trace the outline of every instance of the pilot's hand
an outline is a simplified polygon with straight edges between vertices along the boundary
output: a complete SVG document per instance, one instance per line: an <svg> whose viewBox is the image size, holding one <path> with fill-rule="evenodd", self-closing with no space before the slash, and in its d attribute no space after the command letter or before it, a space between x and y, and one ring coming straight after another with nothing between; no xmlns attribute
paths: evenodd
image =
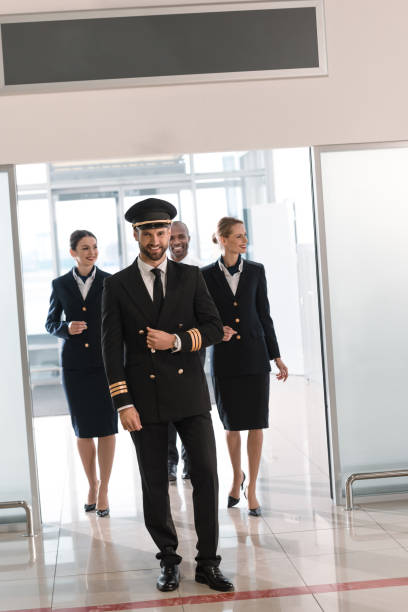
<svg viewBox="0 0 408 612"><path fill-rule="evenodd" d="M124 430L131 432L132 431L140 431L142 428L140 417L138 412L133 405L119 412L119 416Z"/></svg>

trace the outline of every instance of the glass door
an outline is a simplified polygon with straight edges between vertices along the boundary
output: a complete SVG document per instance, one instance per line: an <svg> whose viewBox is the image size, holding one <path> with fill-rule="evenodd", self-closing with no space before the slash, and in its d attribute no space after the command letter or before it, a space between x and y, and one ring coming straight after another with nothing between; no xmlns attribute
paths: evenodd
<svg viewBox="0 0 408 612"><path fill-rule="evenodd" d="M315 158L322 294L324 308L325 340L333 462L337 504L344 502L344 482L353 473L399 469L407 465L406 432L408 428L408 413L406 409L406 385L408 333L406 322L408 307L408 207L408 185L407 181L408 143L375 143L371 144L319 147L315 148ZM399 479L383 479L356 483L356 493L367 495L406 491L406 483Z"/></svg>

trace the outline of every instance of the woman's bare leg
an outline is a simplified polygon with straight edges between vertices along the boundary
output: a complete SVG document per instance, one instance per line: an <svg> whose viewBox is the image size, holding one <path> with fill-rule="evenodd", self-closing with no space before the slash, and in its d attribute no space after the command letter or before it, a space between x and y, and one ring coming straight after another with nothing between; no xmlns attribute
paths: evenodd
<svg viewBox="0 0 408 612"><path fill-rule="evenodd" d="M256 508L260 505L256 495L256 483L258 475L262 449L263 439L263 430L261 429L248 430L247 448L249 472L249 480L247 489L248 503L248 507L252 509Z"/></svg>
<svg viewBox="0 0 408 612"><path fill-rule="evenodd" d="M96 449L94 441L92 438L77 438L77 445L79 453L89 484L89 489L87 503L92 504L96 503L97 499L99 481L98 481L96 469Z"/></svg>
<svg viewBox="0 0 408 612"><path fill-rule="evenodd" d="M241 453L241 438L240 431L226 431L226 439L231 462L233 470L233 483L229 495L237 499L240 497L240 486L242 482Z"/></svg>
<svg viewBox="0 0 408 612"><path fill-rule="evenodd" d="M113 462L115 449L116 439L115 435L111 435L98 438L98 458L100 477L100 483L97 501L97 509L106 509L109 507L108 496L108 488Z"/></svg>

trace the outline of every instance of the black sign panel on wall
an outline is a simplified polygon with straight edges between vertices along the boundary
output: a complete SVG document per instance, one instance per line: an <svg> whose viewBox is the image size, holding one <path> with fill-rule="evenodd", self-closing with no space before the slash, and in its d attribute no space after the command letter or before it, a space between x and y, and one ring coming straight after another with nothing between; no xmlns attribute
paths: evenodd
<svg viewBox="0 0 408 612"><path fill-rule="evenodd" d="M112 12L87 13L84 19L80 13L64 14L64 18L34 17L10 21L3 19L0 27L3 70L3 90L38 87L48 90L62 84L69 84L77 89L87 85L158 84L207 80L261 78L277 76L303 76L326 73L321 0L308 2L248 3L233 11L226 5L212 5L199 11L197 7L153 10L146 14L146 10L112 16Z"/></svg>

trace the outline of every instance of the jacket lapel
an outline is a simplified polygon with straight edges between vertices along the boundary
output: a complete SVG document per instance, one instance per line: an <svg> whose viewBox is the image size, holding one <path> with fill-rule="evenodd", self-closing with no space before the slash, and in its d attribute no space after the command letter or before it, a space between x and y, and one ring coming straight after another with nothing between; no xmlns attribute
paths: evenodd
<svg viewBox="0 0 408 612"><path fill-rule="evenodd" d="M222 270L221 270L218 260L214 263L213 272L213 276L215 280L219 286L223 291L229 299L234 296Z"/></svg>
<svg viewBox="0 0 408 612"><path fill-rule="evenodd" d="M85 301L83 299L77 283L73 275L72 269L71 271L66 274L64 278L64 283L66 287L72 294L77 301L78 298L81 302Z"/></svg>
<svg viewBox="0 0 408 612"><path fill-rule="evenodd" d="M249 279L248 269L248 265L246 261L244 259L243 262L243 267L240 276L235 297L239 298L245 290Z"/></svg>
<svg viewBox="0 0 408 612"><path fill-rule="evenodd" d="M94 297L97 293L103 283L103 277L99 269L97 268L96 270L95 277L85 299L86 302L90 302Z"/></svg>
<svg viewBox="0 0 408 612"><path fill-rule="evenodd" d="M152 299L150 297L140 273L136 259L133 264L123 271L121 278L122 284L135 305L143 314L148 322L152 325L156 317Z"/></svg>

